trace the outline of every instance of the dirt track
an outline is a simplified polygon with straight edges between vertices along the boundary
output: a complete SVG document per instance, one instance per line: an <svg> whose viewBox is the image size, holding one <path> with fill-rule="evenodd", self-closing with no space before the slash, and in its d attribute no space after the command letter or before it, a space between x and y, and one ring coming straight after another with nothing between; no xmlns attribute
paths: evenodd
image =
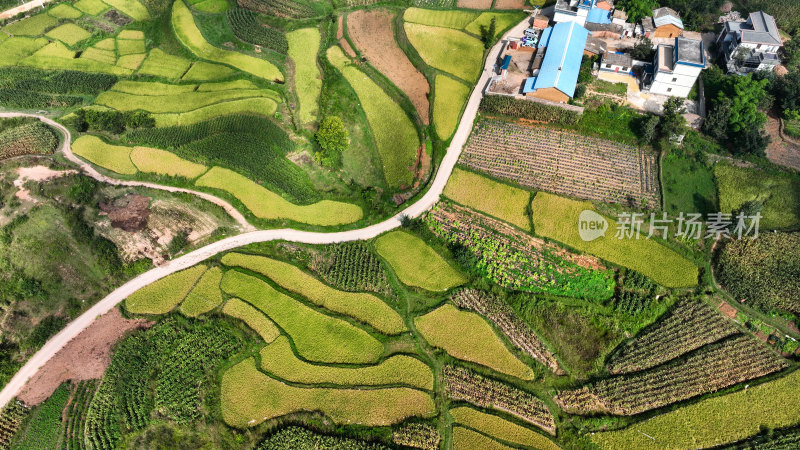
<svg viewBox="0 0 800 450"><path fill-rule="evenodd" d="M373 10L369 11L359 10L348 15L347 22L348 33L355 45L366 58L368 62L385 75L408 96L425 124L429 124L429 105L428 96L430 89L428 82L420 71L416 69L396 42L393 31L393 14L387 11Z"/></svg>

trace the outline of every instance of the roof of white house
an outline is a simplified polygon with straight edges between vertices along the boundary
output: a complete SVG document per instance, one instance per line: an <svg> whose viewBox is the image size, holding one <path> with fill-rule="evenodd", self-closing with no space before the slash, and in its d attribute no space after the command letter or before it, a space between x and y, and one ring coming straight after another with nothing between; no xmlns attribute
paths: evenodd
<svg viewBox="0 0 800 450"><path fill-rule="evenodd" d="M674 10L667 7L663 7L653 10L653 21L656 28L663 26L672 24L683 30L684 26L679 14Z"/></svg>
<svg viewBox="0 0 800 450"><path fill-rule="evenodd" d="M750 13L747 23L740 24L741 40L744 42L760 44L767 44L780 45L782 42L775 19L770 15L763 12L763 11Z"/></svg>

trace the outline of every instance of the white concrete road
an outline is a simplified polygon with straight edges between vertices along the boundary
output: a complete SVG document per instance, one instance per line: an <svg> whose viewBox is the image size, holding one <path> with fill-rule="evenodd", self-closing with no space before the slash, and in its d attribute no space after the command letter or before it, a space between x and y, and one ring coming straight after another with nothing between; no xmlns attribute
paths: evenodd
<svg viewBox="0 0 800 450"><path fill-rule="evenodd" d="M429 189L419 200L396 215L382 222L360 229L333 233L311 232L289 229L251 231L215 242L178 258L142 274L116 289L66 326L63 330L54 336L36 353L26 363L0 392L0 407L5 405L18 394L26 382L53 356L71 340L92 323L97 317L106 313L134 292L166 276L199 263L219 253L254 243L278 240L314 244L326 244L369 239L399 227L403 216L418 217L437 203L469 136L481 99L506 36L519 35L527 25L528 18L512 29L489 51L484 69L471 94L459 125L446 154ZM63 148L65 155L77 164L91 176L99 180L116 184L145 186L177 192L189 192L219 204L224 201L207 194L183 189L138 182L123 182L111 179L100 174L89 165L73 155L69 146L69 132L60 125L44 117L36 116L65 133L67 143ZM0 116L7 117L22 114L7 113ZM238 212L229 205L229 213Z"/></svg>
<svg viewBox="0 0 800 450"><path fill-rule="evenodd" d="M53 0L35 0L16 7L0 12L0 19L4 19L16 16L18 14L26 12L39 7L44 7L44 5L51 2Z"/></svg>

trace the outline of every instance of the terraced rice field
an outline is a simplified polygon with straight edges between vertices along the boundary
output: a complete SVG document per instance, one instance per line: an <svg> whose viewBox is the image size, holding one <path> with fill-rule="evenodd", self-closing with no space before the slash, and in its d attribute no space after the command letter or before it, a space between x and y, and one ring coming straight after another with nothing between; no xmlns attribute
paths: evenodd
<svg viewBox="0 0 800 450"><path fill-rule="evenodd" d="M303 28L285 34L289 45L289 57L294 61L294 73L295 91L299 99L299 113L300 121L305 124L313 122L316 118L318 109L317 105L322 86L319 68L317 64L317 55L319 51L321 37L318 28Z"/></svg>
<svg viewBox="0 0 800 450"><path fill-rule="evenodd" d="M357 48L370 64L387 77L410 99L423 123L429 124L429 106L428 96L430 89L427 79L411 62L397 43L394 36L393 27L394 15L387 11L373 10L358 10L349 14L347 18L347 25L348 33Z"/></svg>
<svg viewBox="0 0 800 450"><path fill-rule="evenodd" d="M104 0L104 2L137 21L142 21L150 19L151 17L146 7L141 3L135 0Z"/></svg>
<svg viewBox="0 0 800 450"><path fill-rule="evenodd" d="M469 407L457 407L449 411L455 422L462 425L469 427L500 440L521 446L532 447L542 450L557 450L561 448L542 435L536 432L494 415L481 412Z"/></svg>
<svg viewBox="0 0 800 450"><path fill-rule="evenodd" d="M473 82L477 79L481 69L484 47L481 41L463 32L453 29L410 23L404 23L404 30L409 40L425 63L432 67L451 74L468 82Z"/></svg>
<svg viewBox="0 0 800 450"><path fill-rule="evenodd" d="M181 158L170 152L158 149L146 147L131 147L108 144L98 137L90 135L84 135L74 141L71 148L75 154L100 167L120 174L129 175L135 175L138 171L170 176L177 176L192 179L196 178L207 171L207 167Z"/></svg>
<svg viewBox="0 0 800 450"><path fill-rule="evenodd" d="M196 185L226 191L232 195L257 217L267 220L290 220L296 222L324 226L332 226L353 223L363 218L363 211L358 205L328 200L324 200L308 205L297 205L286 200L278 194L268 190L255 182L231 170L219 167L214 167L196 181Z"/></svg>
<svg viewBox="0 0 800 450"><path fill-rule="evenodd" d="M593 210L591 203L574 200L542 192L538 192L534 198L532 205L534 229L538 235L561 242L580 251L585 252L611 262L637 271L652 279L657 283L667 287L689 287L697 284L698 276L698 268L690 261L653 240L649 240L642 236L637 239L617 239L615 235L618 225L616 221L609 218L606 236L587 242L580 238L578 227L579 216L583 210Z"/></svg>
<svg viewBox="0 0 800 450"><path fill-rule="evenodd" d="M89 15L96 16L110 8L109 6L100 0L80 0L74 4L75 8Z"/></svg>
<svg viewBox="0 0 800 450"><path fill-rule="evenodd" d="M382 426L391 425L413 416L429 417L435 415L435 406L431 397L423 392L409 388L341 389L289 386L258 371L255 361L250 358L228 369L222 377L221 396L221 410L223 418L229 425L240 428L252 427L268 419L285 415L292 412L313 410L322 412L336 423L345 424L356 423L368 426Z"/></svg>
<svg viewBox="0 0 800 450"><path fill-rule="evenodd" d="M268 80L283 81L283 75L277 67L268 61L244 54L215 47L206 41L197 27L191 12L182 0L174 1L172 12L172 25L179 40L182 44L199 57L209 61L229 65L243 71Z"/></svg>
<svg viewBox="0 0 800 450"><path fill-rule="evenodd" d="M535 189L545 190L564 195L606 202L629 204L640 207L644 202L653 209L659 205L658 169L655 155L629 145L548 128L516 124L493 119L482 119L475 124L466 147L460 158L459 163L476 170Z"/></svg>
<svg viewBox="0 0 800 450"><path fill-rule="evenodd" d="M53 17L64 19L76 19L82 17L82 12L78 10L70 5L66 3L60 3L53 7L48 10L47 14Z"/></svg>
<svg viewBox="0 0 800 450"><path fill-rule="evenodd" d="M3 31L9 35L14 36L40 36L49 28L54 27L58 22L57 18L44 14L39 14L21 20L8 25L3 28Z"/></svg>
<svg viewBox="0 0 800 450"><path fill-rule="evenodd" d="M526 212L531 200L531 193L522 189L494 181L478 174L455 167L443 192L444 195L458 203L483 212L512 224L526 231L531 231L530 221Z"/></svg>
<svg viewBox="0 0 800 450"><path fill-rule="evenodd" d="M203 274L203 275L194 287L181 303L180 308L181 313L190 317L196 317L212 310L221 304L223 300L219 285L222 278L222 270L217 267L213 267Z"/></svg>
<svg viewBox="0 0 800 450"><path fill-rule="evenodd" d="M262 312L246 302L236 298L232 298L225 303L222 310L224 314L242 321L250 328L254 331L267 343L273 342L280 334L280 331L275 324Z"/></svg>
<svg viewBox="0 0 800 450"><path fill-rule="evenodd" d="M30 56L43 47L48 44L48 40L43 38L16 37L12 37L0 42L0 53L4 54L0 62L0 66L8 66L17 64L21 60Z"/></svg>
<svg viewBox="0 0 800 450"><path fill-rule="evenodd" d="M231 317L241 320L250 328L254 331L267 343L273 342L280 334L280 331L275 324L265 314L246 302L233 297L223 307L222 312Z"/></svg>
<svg viewBox="0 0 800 450"><path fill-rule="evenodd" d="M480 27L483 26L488 28L492 19L495 19L496 34L495 37L500 37L503 31L520 22L525 18L525 14L520 12L482 12L477 18L465 27L465 31L480 36Z"/></svg>
<svg viewBox="0 0 800 450"><path fill-rule="evenodd" d="M280 327L294 342L297 353L306 360L327 363L340 363L367 364L376 362L383 352L383 345L368 333L344 320L324 314L292 298L277 291L263 280L232 270L225 273L221 286L224 291L249 303L264 313Z"/></svg>
<svg viewBox="0 0 800 450"><path fill-rule="evenodd" d="M466 282L466 278L431 248L420 238L404 231L394 231L379 237L375 243L376 251L390 264L400 280L407 285L414 286L433 291L443 291Z"/></svg>
<svg viewBox="0 0 800 450"><path fill-rule="evenodd" d="M202 61L196 61L184 75L182 79L184 81L213 81L227 78L233 75L236 71L226 66Z"/></svg>
<svg viewBox="0 0 800 450"><path fill-rule="evenodd" d="M131 294L125 301L125 307L129 312L137 314L165 314L177 306L189 293L206 270L206 266L198 265L163 278Z"/></svg>
<svg viewBox="0 0 800 450"><path fill-rule="evenodd" d="M46 37L58 40L66 44L71 47L80 42L90 37L91 33L76 25L71 23L66 23L55 28L46 33Z"/></svg>
<svg viewBox="0 0 800 450"><path fill-rule="evenodd" d="M151 50L138 72L139 74L156 76L171 79L180 79L186 72L192 62L182 57L166 54L161 50L157 48ZM135 53L139 53L138 49L130 48L125 48L132 46L121 44L128 42L136 43L140 41L118 41L118 46L122 45L122 49L126 52Z"/></svg>
<svg viewBox="0 0 800 450"><path fill-rule="evenodd" d="M125 76L130 75L133 71L124 67L118 66L104 62L83 57L75 58L76 52L69 49L61 42L54 41L39 49L32 54L18 61L19 65L51 70L72 70L105 73L121 76ZM10 38L6 43L12 41Z"/></svg>
<svg viewBox="0 0 800 450"><path fill-rule="evenodd" d="M433 390L433 374L430 368L419 360L410 356L400 355L393 356L376 365L356 368L315 365L300 360L294 354L287 336L281 336L260 351L260 366L262 370L289 382L304 384L329 384L343 386L374 386L403 385L428 390Z"/></svg>
<svg viewBox="0 0 800 450"><path fill-rule="evenodd" d="M442 10L424 9L412 7L406 10L402 18L406 22L424 25L457 29L463 29L480 16L478 12L459 10Z"/></svg>
<svg viewBox="0 0 800 450"><path fill-rule="evenodd" d="M399 334L407 329L400 315L380 299L374 295L363 293L352 293L337 290L326 285L297 267L284 262L260 256L231 253L222 258L223 264L247 269L261 274L271 279L279 285L288 290L299 294L316 304L334 312L346 315L369 325L382 333L391 334Z"/></svg>
<svg viewBox="0 0 800 450"><path fill-rule="evenodd" d="M450 304L446 304L427 314L414 319L415 325L417 329L429 344L442 349L455 358L479 364L490 368L498 372L526 380L531 380L535 377L533 371L509 351L495 333L489 324L479 315L472 312L462 311Z"/></svg>
<svg viewBox="0 0 800 450"><path fill-rule="evenodd" d="M350 60L344 55L339 47L332 47L327 52L327 58L345 77L358 96L370 127L375 137L385 179L390 188L408 187L412 184L414 176L413 170L420 141L415 127L403 109L363 72L351 64Z"/></svg>
<svg viewBox="0 0 800 450"><path fill-rule="evenodd" d="M433 115L433 122L437 135L443 140L447 140L451 138L458 125L458 121L461 115L462 110L470 94L470 87L463 83L447 76L438 74L435 79Z"/></svg>

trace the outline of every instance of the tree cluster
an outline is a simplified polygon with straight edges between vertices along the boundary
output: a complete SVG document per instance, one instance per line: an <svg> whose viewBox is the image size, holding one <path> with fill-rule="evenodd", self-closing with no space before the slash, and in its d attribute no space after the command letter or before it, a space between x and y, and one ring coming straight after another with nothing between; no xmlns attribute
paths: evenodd
<svg viewBox="0 0 800 450"><path fill-rule="evenodd" d="M349 136L342 119L337 116L327 116L320 123L319 128L315 135L316 141L320 150L316 152L315 157L318 162L324 166L329 168L336 167L340 164L342 153L348 148L349 142Z"/></svg>
<svg viewBox="0 0 800 450"><path fill-rule="evenodd" d="M150 113L141 111L127 112L122 112L110 110L81 109L75 112L76 116L74 120L75 127L78 131L83 132L90 130L99 131L104 131L119 135L128 129L147 128L151 128L155 127L155 120Z"/></svg>

